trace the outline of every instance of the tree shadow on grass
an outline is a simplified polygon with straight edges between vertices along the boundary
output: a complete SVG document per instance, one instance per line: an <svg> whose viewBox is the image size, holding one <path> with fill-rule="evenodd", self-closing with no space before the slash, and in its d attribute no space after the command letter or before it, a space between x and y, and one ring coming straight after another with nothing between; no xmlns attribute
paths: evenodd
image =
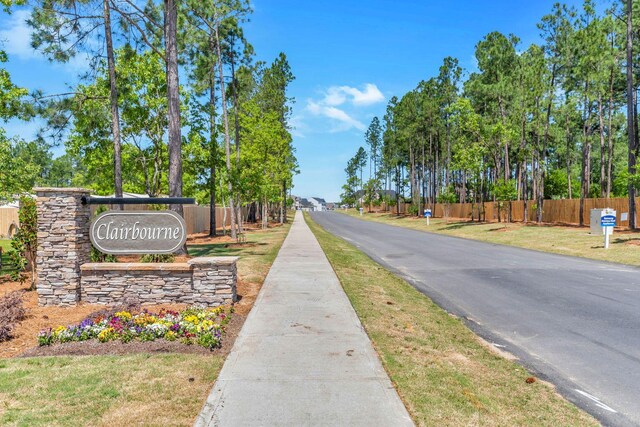
<svg viewBox="0 0 640 427"><path fill-rule="evenodd" d="M222 243L218 244L213 244L193 245L189 246L188 251L190 255L198 257L209 256L233 256L243 252L243 248L233 247L229 247L228 244Z"/></svg>
<svg viewBox="0 0 640 427"><path fill-rule="evenodd" d="M476 222L466 221L464 222L460 222L452 223L442 228L442 230L454 230L475 226L487 224L484 222Z"/></svg>
<svg viewBox="0 0 640 427"><path fill-rule="evenodd" d="M636 246L640 247L640 238L634 238L626 239L618 238L614 238L610 240L611 245L612 244L625 244L631 246Z"/></svg>

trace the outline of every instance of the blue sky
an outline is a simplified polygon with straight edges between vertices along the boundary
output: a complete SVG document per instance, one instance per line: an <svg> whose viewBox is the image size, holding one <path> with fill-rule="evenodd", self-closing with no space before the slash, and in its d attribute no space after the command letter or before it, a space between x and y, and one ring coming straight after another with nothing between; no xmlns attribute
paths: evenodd
<svg viewBox="0 0 640 427"><path fill-rule="evenodd" d="M388 99L394 95L400 96L417 85L419 81L436 75L444 57L455 56L467 71L474 71L474 45L491 30L520 36L522 48L540 41L536 25L544 14L549 13L555 0L496 0L486 1L370 0L366 2L351 0L302 1L298 0L253 0L254 12L246 28L246 35L254 46L259 60L270 62L282 51L286 53L296 79L289 93L296 99L292 121L295 126L294 141L301 172L294 180L295 187L293 193L304 197L319 196L331 201L338 200L345 177L343 170L348 160L364 142L364 131L374 116L383 117ZM50 93L63 91L85 67L85 62L81 57L68 64L51 64L29 48L29 30L23 22L28 15L28 11L18 11L11 16L3 15L0 19L0 38L9 56L8 68L17 83L30 89L42 89ZM31 137L35 132L38 123L11 122L6 127L8 133ZM579 1L569 0L569 4L580 5Z"/></svg>

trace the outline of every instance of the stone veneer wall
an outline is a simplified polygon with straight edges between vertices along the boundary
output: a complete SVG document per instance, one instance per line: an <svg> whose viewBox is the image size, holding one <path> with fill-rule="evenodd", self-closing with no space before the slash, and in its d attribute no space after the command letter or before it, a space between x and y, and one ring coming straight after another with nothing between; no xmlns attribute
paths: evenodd
<svg viewBox="0 0 640 427"><path fill-rule="evenodd" d="M158 263L101 263L85 264L81 266L80 301L92 304L114 305L129 297L139 300L141 304L155 304L178 303L214 306L235 302L237 298L236 288L237 278L236 257L202 257L193 259L185 263L162 264Z"/></svg>
<svg viewBox="0 0 640 427"><path fill-rule="evenodd" d="M69 188L35 188L38 222L38 242L36 264L38 301L40 305L76 305L80 295L80 266L90 260L91 243L89 238L90 212L89 205L82 205L81 198L90 194L88 190Z"/></svg>

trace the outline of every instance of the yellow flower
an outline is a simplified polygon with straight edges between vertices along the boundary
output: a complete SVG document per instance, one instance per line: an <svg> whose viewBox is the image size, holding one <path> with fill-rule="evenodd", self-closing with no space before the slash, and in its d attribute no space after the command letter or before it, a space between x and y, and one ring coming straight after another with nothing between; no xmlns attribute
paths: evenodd
<svg viewBox="0 0 640 427"><path fill-rule="evenodd" d="M126 311L123 311L115 313L115 316L118 317L123 320L127 321L131 320L132 316L131 313L130 313Z"/></svg>
<svg viewBox="0 0 640 427"><path fill-rule="evenodd" d="M150 324L156 323L158 320L155 316L153 316L146 314L141 314L143 315L136 316L134 320L134 323L139 326L144 326Z"/></svg>
<svg viewBox="0 0 640 427"><path fill-rule="evenodd" d="M98 340L101 342L107 342L111 338L114 331L114 329L109 327L101 331L98 335Z"/></svg>
<svg viewBox="0 0 640 427"><path fill-rule="evenodd" d="M196 325L200 322L197 316L193 315L186 316L184 320L189 323L195 324Z"/></svg>

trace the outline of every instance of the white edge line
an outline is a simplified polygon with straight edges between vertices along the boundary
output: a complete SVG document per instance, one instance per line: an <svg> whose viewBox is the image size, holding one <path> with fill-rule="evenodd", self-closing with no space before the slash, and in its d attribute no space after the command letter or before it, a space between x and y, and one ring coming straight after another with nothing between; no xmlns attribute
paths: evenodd
<svg viewBox="0 0 640 427"><path fill-rule="evenodd" d="M607 405L601 402L600 399L588 393L578 389L575 389L575 391L587 398L593 401L596 405L597 406L613 413L617 413L617 411L616 411Z"/></svg>

